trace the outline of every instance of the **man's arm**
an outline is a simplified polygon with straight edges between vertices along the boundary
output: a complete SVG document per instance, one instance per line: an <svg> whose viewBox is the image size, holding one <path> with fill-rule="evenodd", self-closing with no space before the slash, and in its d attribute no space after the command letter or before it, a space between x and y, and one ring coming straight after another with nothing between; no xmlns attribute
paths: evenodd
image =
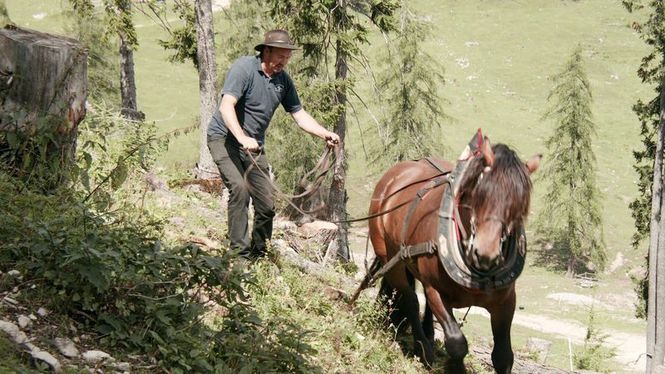
<svg viewBox="0 0 665 374"><path fill-rule="evenodd" d="M303 109L302 109L290 114L294 119L300 128L309 133L313 135L321 138L326 140L328 146L333 147L340 143L340 137L335 133L328 130L323 127L308 113Z"/></svg>
<svg viewBox="0 0 665 374"><path fill-rule="evenodd" d="M247 136L241 127L235 111L235 106L238 101L237 98L229 94L224 94L221 101L219 109L224 123L228 129L238 141L244 149L251 151L258 150L259 146L258 142L254 138Z"/></svg>

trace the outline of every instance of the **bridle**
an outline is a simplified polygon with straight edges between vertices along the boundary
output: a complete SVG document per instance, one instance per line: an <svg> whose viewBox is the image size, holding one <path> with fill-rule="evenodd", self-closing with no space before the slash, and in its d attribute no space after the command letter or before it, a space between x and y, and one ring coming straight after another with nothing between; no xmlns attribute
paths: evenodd
<svg viewBox="0 0 665 374"><path fill-rule="evenodd" d="M460 202L460 184L463 175L468 169L468 162L474 157L480 156L476 153L459 164L451 176L451 185L444 193L440 215L438 248L439 258L449 276L458 284L467 288L484 290L504 288L518 277L524 266L526 251L526 238L523 225L510 222L506 223L504 219L496 215L488 215L479 222L473 208L469 205ZM467 264L466 260L473 249L473 244L479 224L490 221L499 222L501 226L500 249L500 255L497 266L488 271L481 271ZM467 209L472 210L468 216L468 234L461 216L460 209ZM482 180L485 169L476 179L475 186Z"/></svg>
<svg viewBox="0 0 665 374"><path fill-rule="evenodd" d="M461 237L461 242L467 255L472 250L477 230L477 223L478 221L472 207L467 204L456 204L454 209L457 210L456 217L462 217L459 213L459 207L471 210L471 217L469 221L469 229L470 233L468 236L460 219L456 220L456 224ZM514 225L513 221L507 225L503 219L496 215L489 215L482 220L483 223L493 221L498 222L501 226L501 236L499 240L499 247L503 248L503 245L512 233ZM503 249L500 253L499 264L504 262L504 253Z"/></svg>

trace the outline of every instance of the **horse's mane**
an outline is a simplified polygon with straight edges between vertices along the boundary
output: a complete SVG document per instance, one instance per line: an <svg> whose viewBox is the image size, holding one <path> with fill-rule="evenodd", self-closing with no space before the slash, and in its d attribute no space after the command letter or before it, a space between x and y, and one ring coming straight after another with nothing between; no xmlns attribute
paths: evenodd
<svg viewBox="0 0 665 374"><path fill-rule="evenodd" d="M495 158L491 170L480 177L486 166L483 157L479 156L469 161L469 165L460 183L459 198L461 202L466 201L479 215L488 208L495 212L508 212L508 216L502 217L507 225L512 222L521 226L528 213L530 204L530 194L532 186L526 166L519 158L514 151L504 144L499 143L492 147Z"/></svg>

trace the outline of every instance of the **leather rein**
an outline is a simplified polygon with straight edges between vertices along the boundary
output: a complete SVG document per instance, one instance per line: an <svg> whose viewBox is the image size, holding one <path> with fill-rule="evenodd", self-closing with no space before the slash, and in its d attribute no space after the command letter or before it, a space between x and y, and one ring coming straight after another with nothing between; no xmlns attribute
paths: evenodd
<svg viewBox="0 0 665 374"><path fill-rule="evenodd" d="M317 212L323 207L319 207L311 210L304 210L293 203L293 199L304 198L313 195L321 186L328 172L332 169L334 165L331 161L331 156L338 158L339 148L334 146L334 150L327 146L314 168L303 176L298 185L305 191L295 195L284 193L259 166L254 155L262 153L262 148L257 152L252 152L245 150L251 161L250 167L246 170L244 176L245 182L249 187L248 177L249 171L253 168L257 168L262 175L267 179L274 190L277 197L286 201L290 206L303 215L309 215ZM366 216L344 220L330 221L336 224L346 224L364 221L379 217L394 211L410 203L414 204L414 210L416 201L421 199L428 190L440 186L438 185L430 187L425 187L426 190L420 190L414 200L407 200L389 209ZM451 172L442 169L430 159L426 158L429 163L440 172L431 177L414 181L394 191L384 199L387 199L414 185L434 180ZM309 182L309 178L314 175L314 181Z"/></svg>

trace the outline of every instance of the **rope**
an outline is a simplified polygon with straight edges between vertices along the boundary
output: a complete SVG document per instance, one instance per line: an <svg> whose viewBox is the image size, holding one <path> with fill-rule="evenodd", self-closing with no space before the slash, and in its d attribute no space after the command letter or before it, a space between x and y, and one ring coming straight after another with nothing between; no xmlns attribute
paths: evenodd
<svg viewBox="0 0 665 374"><path fill-rule="evenodd" d="M254 168L258 169L262 176L268 180L275 193L276 197L283 199L298 212L304 215L309 215L315 213L321 209L321 207L308 211L302 209L292 202L293 199L303 198L309 196L318 190L322 184L328 172L332 169L333 165L330 161L330 157L334 154L337 157L340 148L336 147L334 153L330 147L326 147L314 168L310 172L306 173L300 181L299 185L306 189L305 191L296 195L287 194L280 190L279 188L258 164L258 163L252 152L245 150L251 161L250 167L245 172L243 177L247 186L251 189L251 185L248 181L249 172ZM316 174L316 177L312 183L305 187L308 182L307 179L310 176ZM260 148L259 155L264 151Z"/></svg>
<svg viewBox="0 0 665 374"><path fill-rule="evenodd" d="M302 186L307 183L307 177L315 174L318 169L321 169L312 183L308 185L304 192L296 195L287 194L282 191L273 183L271 179L259 166L252 152L245 150L249 157L252 163L244 174L245 183L251 187L247 180L249 171L255 167L269 182L274 190L277 197L284 200L297 211L304 215L309 215L315 213L321 209L321 207L308 211L303 210L292 202L291 200L308 196L317 191L320 187L326 175L332 168L334 164L330 162L330 157L333 153L331 148L327 147L314 168L301 179L300 184ZM389 209L370 215L358 218L344 220L330 221L336 224L360 222L376 218L394 211L412 202L412 200L408 200ZM411 186L425 182L431 181L436 178L449 174L451 172L435 167L441 172L430 177L412 182L393 192L383 199L388 199ZM336 158L339 151L336 146L334 154ZM432 165L432 162L428 160Z"/></svg>
<svg viewBox="0 0 665 374"><path fill-rule="evenodd" d="M466 321L466 319L470 311L471 307L470 305L467 309L467 310L463 317L461 322L458 323L458 324L460 328L463 327Z"/></svg>

